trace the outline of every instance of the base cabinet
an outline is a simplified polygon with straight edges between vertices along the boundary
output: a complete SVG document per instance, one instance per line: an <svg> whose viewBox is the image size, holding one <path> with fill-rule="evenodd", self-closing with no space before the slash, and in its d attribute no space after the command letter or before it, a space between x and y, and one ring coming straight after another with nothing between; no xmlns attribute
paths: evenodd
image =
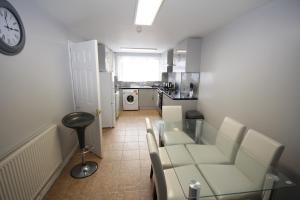
<svg viewBox="0 0 300 200"><path fill-rule="evenodd" d="M157 109L157 93L156 89L139 89L139 108L142 109Z"/></svg>

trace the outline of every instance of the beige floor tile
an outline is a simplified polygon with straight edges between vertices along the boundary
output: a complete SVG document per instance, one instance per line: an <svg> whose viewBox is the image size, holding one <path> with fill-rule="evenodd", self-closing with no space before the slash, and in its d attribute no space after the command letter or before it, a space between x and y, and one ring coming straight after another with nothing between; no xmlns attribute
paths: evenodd
<svg viewBox="0 0 300 200"><path fill-rule="evenodd" d="M137 150L126 150L128 151L123 151L122 161L123 160L139 160L139 151Z"/></svg>
<svg viewBox="0 0 300 200"><path fill-rule="evenodd" d="M138 129L132 129L124 131L126 132L126 136L138 136L139 134L139 133Z"/></svg>
<svg viewBox="0 0 300 200"><path fill-rule="evenodd" d="M104 143L103 146L103 151L113 151L117 150L121 151L124 150L124 144L126 143Z"/></svg>
<svg viewBox="0 0 300 200"><path fill-rule="evenodd" d="M143 159L145 160L140 160L140 166L141 168L145 168L150 169L151 163L150 159Z"/></svg>
<svg viewBox="0 0 300 200"><path fill-rule="evenodd" d="M123 141L128 142L138 142L139 141L138 138L140 137L136 136L132 136L128 135L130 136L126 135L125 140Z"/></svg>
<svg viewBox="0 0 300 200"><path fill-rule="evenodd" d="M140 159L142 160L147 159L149 159L149 151L147 150L139 150Z"/></svg>
<svg viewBox="0 0 300 200"><path fill-rule="evenodd" d="M103 160L110 161L120 161L122 158L123 151L119 151L117 150L115 151L104 151L103 154Z"/></svg>
<svg viewBox="0 0 300 200"><path fill-rule="evenodd" d="M139 149L144 150L148 150L148 146L146 141L139 141Z"/></svg>
<svg viewBox="0 0 300 200"><path fill-rule="evenodd" d="M126 142L128 143L124 143L124 148L122 149L127 150L138 150L139 148L139 142Z"/></svg>
<svg viewBox="0 0 300 200"><path fill-rule="evenodd" d="M132 160L130 161L122 160L120 164L120 168L122 169L127 168L131 169L132 168L136 170L136 169L139 170L140 166L140 160Z"/></svg>
<svg viewBox="0 0 300 200"><path fill-rule="evenodd" d="M146 134L144 135L139 135L138 139L140 143L140 140L142 142L146 142Z"/></svg>

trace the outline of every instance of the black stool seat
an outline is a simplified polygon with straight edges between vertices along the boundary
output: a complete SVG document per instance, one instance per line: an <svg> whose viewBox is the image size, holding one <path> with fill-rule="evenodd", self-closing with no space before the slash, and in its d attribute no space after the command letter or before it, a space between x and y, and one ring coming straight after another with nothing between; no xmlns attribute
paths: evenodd
<svg viewBox="0 0 300 200"><path fill-rule="evenodd" d="M84 128L88 126L93 122L95 118L92 114L84 112L74 112L67 115L62 119L62 123L67 127L75 129L80 128Z"/></svg>
<svg viewBox="0 0 300 200"><path fill-rule="evenodd" d="M185 116L186 119L204 119L204 118L203 114L196 110L188 110L190 111L186 111Z"/></svg>
<svg viewBox="0 0 300 200"><path fill-rule="evenodd" d="M74 167L71 171L71 173L72 177L77 178L83 178L87 177L91 175L97 170L98 166L96 162L88 161L86 163L84 153L85 155L85 128L94 122L95 118L92 114L85 112L74 112L65 116L62 120L63 125L69 128L75 129L77 134L78 139L81 151L82 162Z"/></svg>

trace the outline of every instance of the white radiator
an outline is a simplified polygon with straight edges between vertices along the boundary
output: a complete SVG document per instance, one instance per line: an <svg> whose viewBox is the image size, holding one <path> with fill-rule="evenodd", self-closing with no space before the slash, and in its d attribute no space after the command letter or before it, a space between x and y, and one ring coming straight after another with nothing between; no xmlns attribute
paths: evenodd
<svg viewBox="0 0 300 200"><path fill-rule="evenodd" d="M31 200L35 198L52 175L62 162L62 157L58 135L57 129L57 125L53 125L39 135L4 159L0 164L0 200Z"/></svg>

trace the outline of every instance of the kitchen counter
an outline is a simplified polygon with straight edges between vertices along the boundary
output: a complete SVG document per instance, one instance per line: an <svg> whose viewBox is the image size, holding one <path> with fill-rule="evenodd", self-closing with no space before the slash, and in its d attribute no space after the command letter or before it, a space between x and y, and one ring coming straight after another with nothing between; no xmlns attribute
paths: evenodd
<svg viewBox="0 0 300 200"><path fill-rule="evenodd" d="M198 98L196 97L188 97L183 95L178 92L172 91L167 91L162 88L161 88L154 86L120 86L119 89L157 89L159 91L163 92L163 94L164 94L168 97L173 100L198 100Z"/></svg>
<svg viewBox="0 0 300 200"><path fill-rule="evenodd" d="M198 98L196 97L188 97L181 94L180 93L180 92L171 91L167 91L163 89L159 88L157 88L157 90L163 92L163 94L164 94L168 97L173 100L198 100Z"/></svg>
<svg viewBox="0 0 300 200"><path fill-rule="evenodd" d="M119 89L156 89L159 87L147 86L120 86Z"/></svg>

